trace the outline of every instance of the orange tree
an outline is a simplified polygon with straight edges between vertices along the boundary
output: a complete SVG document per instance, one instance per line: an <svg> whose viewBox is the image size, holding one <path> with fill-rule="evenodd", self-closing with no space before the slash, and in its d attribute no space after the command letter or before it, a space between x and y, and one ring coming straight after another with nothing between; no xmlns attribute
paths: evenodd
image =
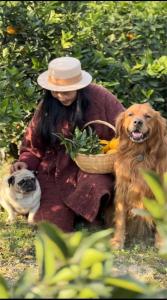
<svg viewBox="0 0 167 300"><path fill-rule="evenodd" d="M6 152L10 152L17 157L17 147L22 137L24 131L37 103L41 98L43 93L37 85L36 81L38 74L46 69L49 61L57 56L72 55L80 59L84 68L92 74L95 82L102 84L116 94L126 107L135 102L143 102L148 101L166 116L165 102L167 98L166 78L167 72L167 58L165 49L167 29L166 23L167 3L162 1L119 1L36 1L0 1L0 46L1 52L0 65L0 148Z"/></svg>

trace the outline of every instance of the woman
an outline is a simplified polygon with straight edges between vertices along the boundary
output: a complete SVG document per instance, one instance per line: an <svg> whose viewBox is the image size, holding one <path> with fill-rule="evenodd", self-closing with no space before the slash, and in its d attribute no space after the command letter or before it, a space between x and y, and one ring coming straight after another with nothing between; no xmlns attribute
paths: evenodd
<svg viewBox="0 0 167 300"><path fill-rule="evenodd" d="M47 220L55 224L64 231L68 232L73 231L76 217L80 216L88 222L91 223L95 222L99 214L99 209L103 208L106 200L112 199L113 183L113 179L112 174L97 175L82 172L65 152L65 148L60 145L59 141L53 133L63 133L66 137L72 132L77 125L81 129L85 123L89 121L99 119L114 124L117 116L124 108L112 94L104 88L91 83L92 79L91 75L81 69L81 65L78 59L71 57L61 57L53 60L49 63L48 70L41 74L38 78L38 84L46 90L45 97L40 103L26 131L20 150L19 160L12 165L11 170L13 172L21 168L26 168L38 171L38 177L41 187L42 195L40 208L35 217L35 221ZM105 126L96 124L92 126L96 131L99 137L103 139L111 139L114 135L113 130Z"/></svg>

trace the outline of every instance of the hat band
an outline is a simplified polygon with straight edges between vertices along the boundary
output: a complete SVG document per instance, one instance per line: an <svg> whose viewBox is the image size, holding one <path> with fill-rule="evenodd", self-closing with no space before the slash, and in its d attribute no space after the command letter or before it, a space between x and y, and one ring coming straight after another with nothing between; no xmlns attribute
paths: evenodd
<svg viewBox="0 0 167 300"><path fill-rule="evenodd" d="M67 85L71 85L76 83L80 81L81 81L82 77L82 74L80 74L76 76L71 78L65 79L56 79L56 78L52 76L48 76L48 82L52 83L53 84L62 86Z"/></svg>

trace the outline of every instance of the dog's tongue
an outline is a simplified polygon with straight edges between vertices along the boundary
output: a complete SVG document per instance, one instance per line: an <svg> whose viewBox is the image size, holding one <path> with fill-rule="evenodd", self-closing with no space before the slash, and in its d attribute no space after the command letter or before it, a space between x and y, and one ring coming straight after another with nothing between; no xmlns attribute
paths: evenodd
<svg viewBox="0 0 167 300"><path fill-rule="evenodd" d="M143 134L139 132L132 132L132 137L135 139L141 139L143 136Z"/></svg>

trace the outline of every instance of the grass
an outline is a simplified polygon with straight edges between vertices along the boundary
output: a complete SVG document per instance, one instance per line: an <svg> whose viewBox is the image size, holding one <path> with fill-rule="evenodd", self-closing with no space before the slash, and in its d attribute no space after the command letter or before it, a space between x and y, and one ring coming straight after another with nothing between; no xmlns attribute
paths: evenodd
<svg viewBox="0 0 167 300"><path fill-rule="evenodd" d="M37 274L38 268L36 263L34 242L37 232L37 228L32 226L28 225L25 218L19 215L15 224L11 225L6 223L7 213L1 210L0 213L0 225L1 229L0 234L0 273L7 281L9 285L13 285L20 276L23 271L28 268L32 268L33 274ZM159 256L157 250L153 247L149 246L145 247L144 243L139 245L135 244L125 250L113 251L113 275L117 275L129 273L131 275L137 278L148 282L153 283L162 288L167 286L167 261ZM0 179L9 172L9 162L5 162L0 169Z"/></svg>
<svg viewBox="0 0 167 300"><path fill-rule="evenodd" d="M134 245L127 249L117 251L113 251L113 256L114 264L113 269L114 275L119 275L128 273L138 279L154 284L158 287L165 288L167 285L167 260L159 256L158 251L153 247L148 246L146 248L141 245Z"/></svg>
<svg viewBox="0 0 167 300"><path fill-rule="evenodd" d="M0 236L0 274L11 284L15 282L19 277L22 271L23 271L27 268L32 267L37 272L37 268L35 258L35 253L34 242L35 236L37 231L35 227L28 225L27 224L25 217L21 216L17 216L17 221L11 225L7 223L7 214L1 207L0 212L0 229L1 227ZM9 161L0 166L0 179L1 178L9 173L9 165L10 159ZM1 179L0 181L0 187L1 185Z"/></svg>
<svg viewBox="0 0 167 300"><path fill-rule="evenodd" d="M27 268L32 267L36 273L37 269L35 259L35 253L34 242L36 231L34 228L27 225L26 220L19 216L16 223L11 225L6 224L6 220L7 214L4 212L0 212L0 225L1 229L0 234L0 274L3 275L10 285L16 281L19 277L21 273Z"/></svg>

